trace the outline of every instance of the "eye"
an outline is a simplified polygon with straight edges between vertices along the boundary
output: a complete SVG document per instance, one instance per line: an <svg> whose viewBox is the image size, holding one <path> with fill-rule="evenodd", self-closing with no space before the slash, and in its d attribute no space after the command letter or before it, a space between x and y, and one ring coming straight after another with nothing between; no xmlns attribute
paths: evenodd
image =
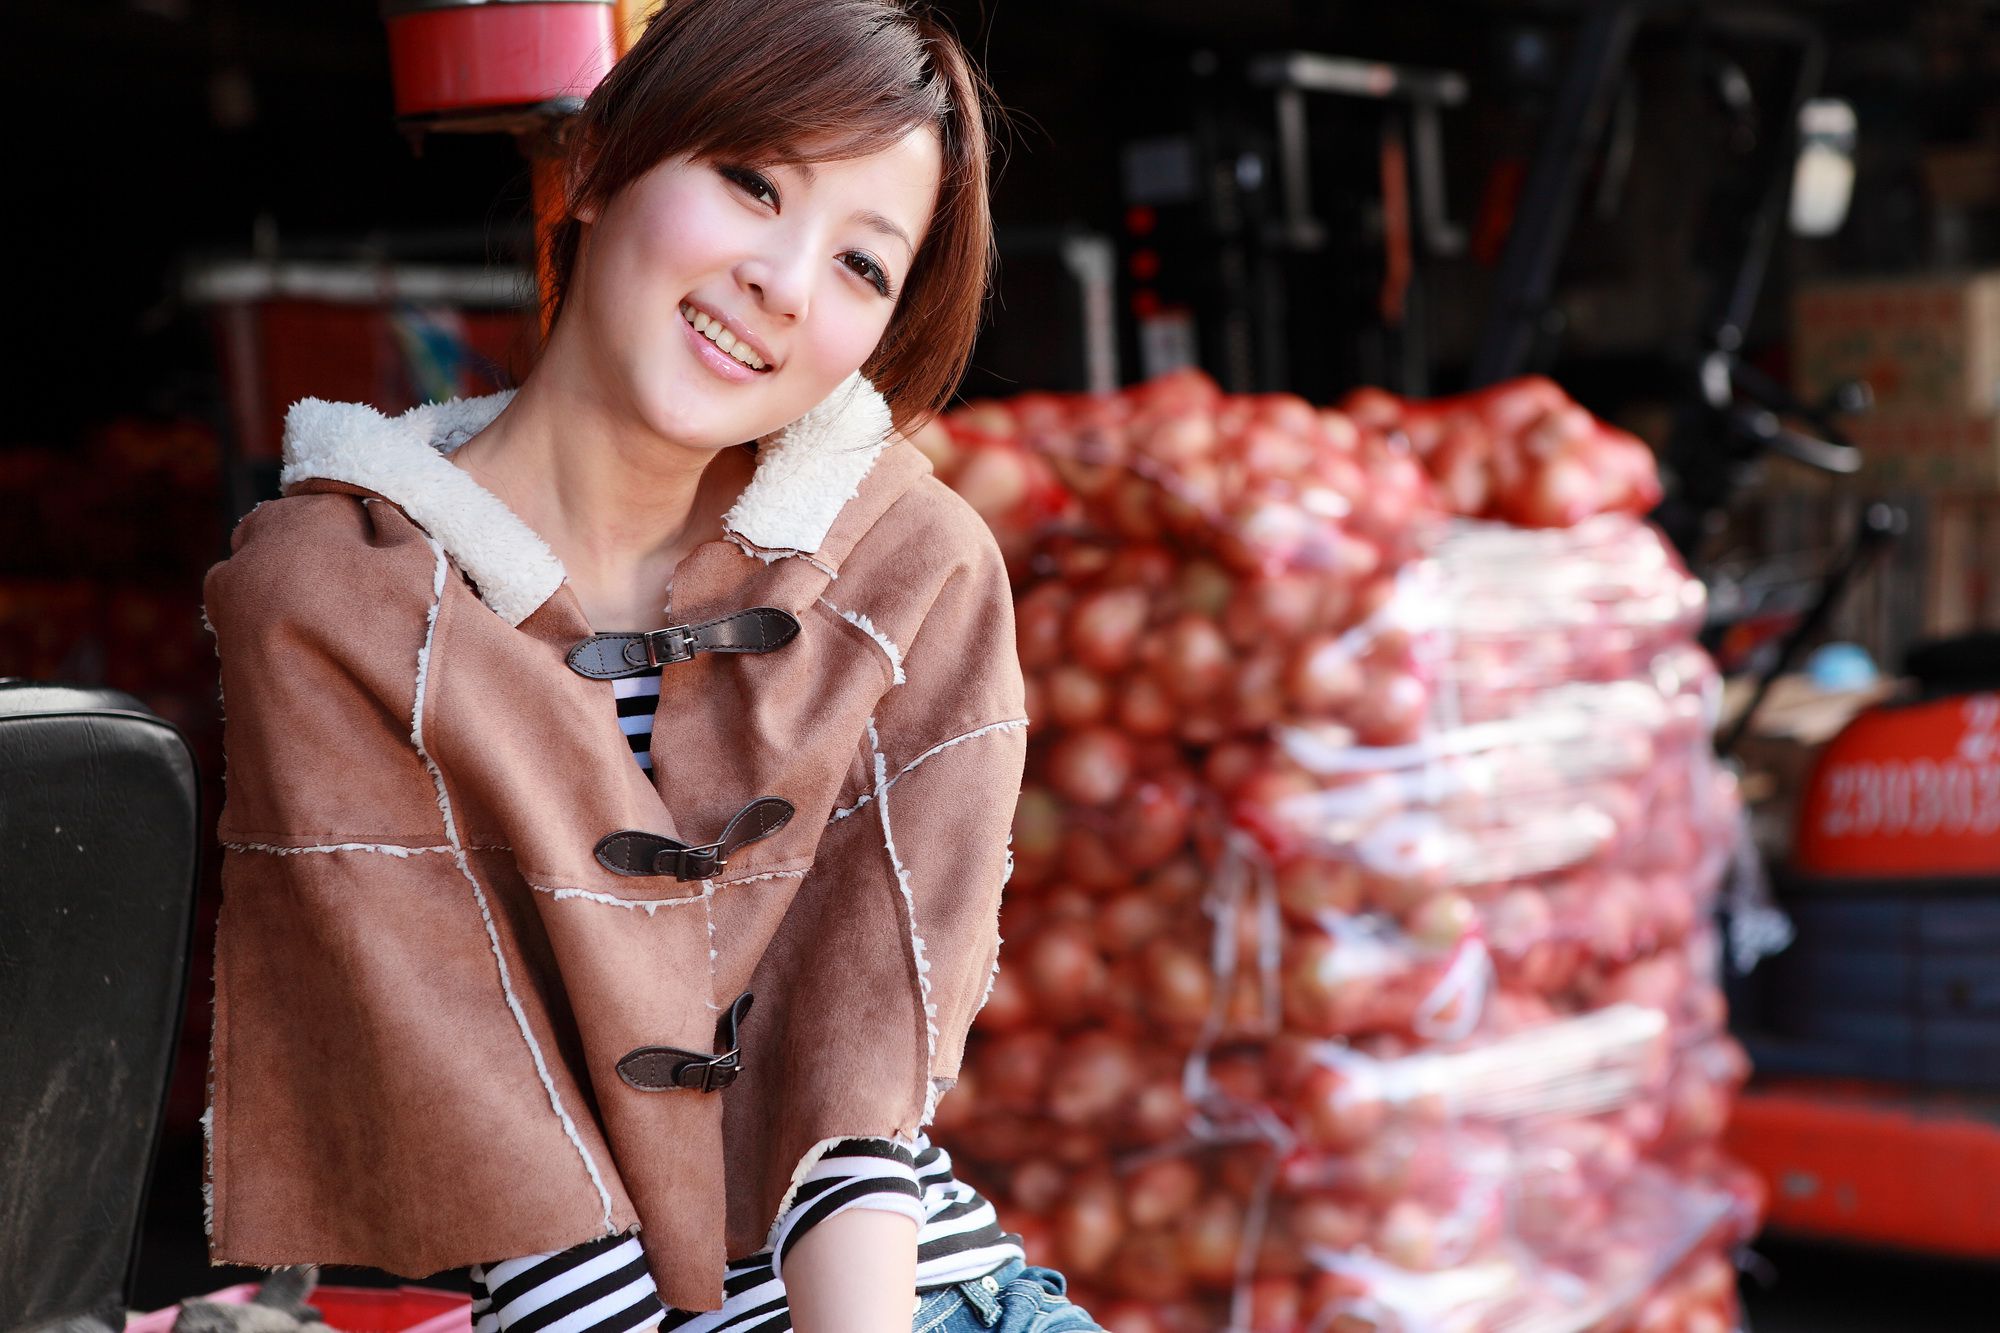
<svg viewBox="0 0 2000 1333"><path fill-rule="evenodd" d="M768 195L771 206L775 208L778 204L777 192L766 179L757 173L748 169L730 166L717 167L718 173L737 184L754 198L763 195Z"/></svg>
<svg viewBox="0 0 2000 1333"><path fill-rule="evenodd" d="M849 265L851 269L870 282L882 297L892 297L894 290L882 268L870 257L862 252L849 252L844 258L848 260L857 261L861 267Z"/></svg>

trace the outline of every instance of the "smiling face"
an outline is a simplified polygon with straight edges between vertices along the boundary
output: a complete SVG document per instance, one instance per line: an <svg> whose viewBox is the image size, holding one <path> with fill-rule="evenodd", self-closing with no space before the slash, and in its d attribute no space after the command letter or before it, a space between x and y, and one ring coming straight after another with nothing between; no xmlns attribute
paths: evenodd
<svg viewBox="0 0 2000 1333"><path fill-rule="evenodd" d="M794 165L699 161L685 155L669 158L635 179L600 210L578 210L585 228L573 300L561 319L603 387L662 436L696 448L722 448L769 434L805 413L869 358L887 327L936 203L943 155L935 131L920 127L889 148L867 157ZM699 324L761 364L757 370L697 329Z"/></svg>

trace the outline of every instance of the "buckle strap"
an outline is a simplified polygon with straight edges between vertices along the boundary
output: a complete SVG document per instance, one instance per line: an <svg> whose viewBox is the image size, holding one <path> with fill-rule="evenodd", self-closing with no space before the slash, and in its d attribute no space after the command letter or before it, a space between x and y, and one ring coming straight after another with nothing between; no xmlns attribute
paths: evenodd
<svg viewBox="0 0 2000 1333"><path fill-rule="evenodd" d="M690 845L665 836L637 830L620 830L601 837L594 850L598 863L618 874L632 876L670 875L679 880L705 879L721 871L735 850L781 829L794 814L793 804L781 797L767 796L754 799L731 818L719 838L710 844Z"/></svg>
<svg viewBox="0 0 2000 1333"><path fill-rule="evenodd" d="M738 1028L752 1005L753 993L745 991L718 1017L713 1055L669 1046L645 1046L633 1049L616 1062L616 1069L623 1082L641 1091L666 1091L681 1088L705 1092L718 1091L732 1083L741 1069L741 1055Z"/></svg>
<svg viewBox="0 0 2000 1333"><path fill-rule="evenodd" d="M595 679L613 679L639 674L667 663L686 661L701 652L764 653L783 646L799 634L800 622L783 608L765 606L751 608L702 622L642 632L596 633L576 643L567 654L568 665L579 674Z"/></svg>

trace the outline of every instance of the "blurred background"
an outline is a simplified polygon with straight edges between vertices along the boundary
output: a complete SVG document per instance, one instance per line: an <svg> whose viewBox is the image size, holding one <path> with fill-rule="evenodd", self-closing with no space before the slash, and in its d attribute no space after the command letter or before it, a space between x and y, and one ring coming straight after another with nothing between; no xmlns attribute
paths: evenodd
<svg viewBox="0 0 2000 1333"><path fill-rule="evenodd" d="M1036 723L1002 974L937 1137L1116 1329L1977 1330L2000 1329L2000 701L2000 6L1980 0L1722 2L947 0L1011 115L994 196L1001 281L959 404L919 442L999 532L1015 570ZM159 1106L140 1121L123 1299L142 1312L262 1274L205 1265L200 1172L222 764L214 646L199 616L199 582L243 512L276 492L283 411L304 395L402 407L514 385L535 339L537 163L572 102L425 85L402 5L191 0L12 0L0 68L23 110L11 138L9 411L0 423L0 677L120 690L177 730L194 762L198 849ZM1137 590L1157 655L1079 630L1075 607ZM610 52L646 6L578 3L568 8ZM1220 481L1167 463L1178 429L1241 463ZM49 1115L49 1087L30 1075L0 1108ZM1302 519L1315 484L1342 495L1337 523ZM1073 869L1079 844L1126 864L1093 880ZM988 1092L1027 1069L1050 1081L1032 1098ZM329 1270L329 1283L394 1285L370 1270ZM34 1254L23 1219L0 1254ZM1039 1158L1049 1133L1087 1146Z"/></svg>

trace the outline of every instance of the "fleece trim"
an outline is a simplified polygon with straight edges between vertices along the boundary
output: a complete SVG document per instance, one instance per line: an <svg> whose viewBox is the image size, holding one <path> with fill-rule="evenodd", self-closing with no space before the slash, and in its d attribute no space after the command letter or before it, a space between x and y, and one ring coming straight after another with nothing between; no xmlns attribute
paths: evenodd
<svg viewBox="0 0 2000 1333"><path fill-rule="evenodd" d="M280 478L281 491L310 478L328 479L372 489L394 503L442 545L450 557L477 586L484 602L509 624L517 626L552 595L567 575L550 547L498 497L448 460L447 454L489 424L513 397L513 390L419 406L391 418L367 404L304 398L287 411Z"/></svg>
<svg viewBox="0 0 2000 1333"><path fill-rule="evenodd" d="M844 504L858 494L859 487L887 442L892 423L886 401L857 370L810 410L775 435L760 441L756 468L751 479L723 520L724 528L763 548L808 553L819 549Z"/></svg>
<svg viewBox="0 0 2000 1333"><path fill-rule="evenodd" d="M476 586L484 603L510 625L517 626L546 601L566 578L566 571L546 541L500 499L448 459L450 453L493 421L514 397L513 390L417 406L391 418L366 403L300 399L286 412L279 483L281 490L315 477L368 488L394 503L437 540ZM892 434L890 411L880 393L857 370L799 419L760 440L753 476L723 519L726 534L748 553L766 561L794 554L807 559L821 547L846 501L854 498Z"/></svg>

